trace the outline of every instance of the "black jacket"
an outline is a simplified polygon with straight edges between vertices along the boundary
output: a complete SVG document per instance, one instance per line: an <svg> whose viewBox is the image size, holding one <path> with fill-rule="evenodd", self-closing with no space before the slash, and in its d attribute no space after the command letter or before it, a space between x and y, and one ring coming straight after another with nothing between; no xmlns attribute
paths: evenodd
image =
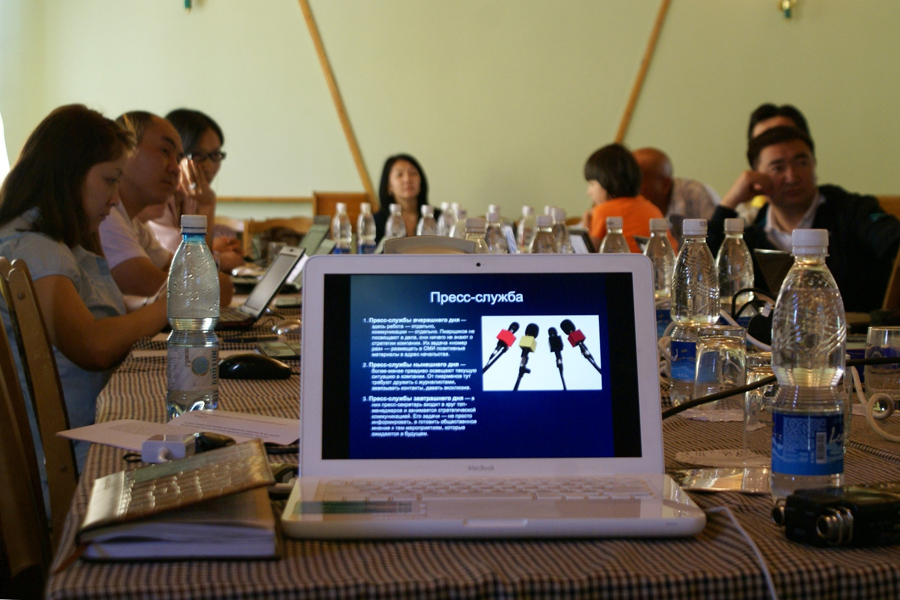
<svg viewBox="0 0 900 600"><path fill-rule="evenodd" d="M850 193L837 186L825 185L818 188L826 200L818 207L812 227L829 230L829 247L826 262L840 290L846 311L867 312L881 308L884 296L900 243L900 221L882 210L875 197ZM724 219L738 217L735 211L719 205L709 222L708 245L715 256L724 239ZM744 238L749 248L776 249L767 238L764 229L768 208L767 204L759 212L754 222L745 228ZM765 281L754 256L755 286L766 290ZM775 295L779 290L771 290Z"/></svg>

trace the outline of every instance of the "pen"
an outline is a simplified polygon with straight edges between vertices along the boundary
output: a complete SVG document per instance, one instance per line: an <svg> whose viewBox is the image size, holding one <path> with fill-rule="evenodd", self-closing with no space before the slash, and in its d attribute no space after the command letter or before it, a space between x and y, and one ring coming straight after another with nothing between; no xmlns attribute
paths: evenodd
<svg viewBox="0 0 900 600"><path fill-rule="evenodd" d="M240 343L254 343L270 341L278 341L280 336L274 335L262 335L260 336L256 336L235 338L229 341Z"/></svg>

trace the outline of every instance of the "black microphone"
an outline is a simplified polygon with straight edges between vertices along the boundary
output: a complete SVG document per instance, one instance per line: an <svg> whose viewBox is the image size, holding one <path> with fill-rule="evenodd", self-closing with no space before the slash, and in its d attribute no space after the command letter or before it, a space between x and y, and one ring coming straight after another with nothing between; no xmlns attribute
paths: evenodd
<svg viewBox="0 0 900 600"><path fill-rule="evenodd" d="M530 373L530 370L526 367L528 359L528 355L532 352L536 351L537 345L536 338L539 332L539 328L536 324L532 323L526 327L525 334L519 341L519 345L522 350L521 359L518 377L514 389L515 392L518 388L522 378L525 373Z"/></svg>
<svg viewBox="0 0 900 600"><path fill-rule="evenodd" d="M549 344L550 349L556 356L556 362L561 378L564 392L567 390L563 374L563 366L561 353L563 349L563 343L562 338L558 335L557 330L553 327L548 328Z"/></svg>
<svg viewBox="0 0 900 600"><path fill-rule="evenodd" d="M516 339L514 333L518 331L520 325L516 322L512 322L507 330L501 330L497 336L498 342L496 346L483 369L483 373L487 371L512 345Z"/></svg>
<svg viewBox="0 0 900 600"><path fill-rule="evenodd" d="M600 369L594 359L584 343L585 339L585 335L579 330L577 330L571 320L565 319L560 324L561 328L567 335L570 343L572 347L578 346L580 349L582 354L599 373Z"/></svg>

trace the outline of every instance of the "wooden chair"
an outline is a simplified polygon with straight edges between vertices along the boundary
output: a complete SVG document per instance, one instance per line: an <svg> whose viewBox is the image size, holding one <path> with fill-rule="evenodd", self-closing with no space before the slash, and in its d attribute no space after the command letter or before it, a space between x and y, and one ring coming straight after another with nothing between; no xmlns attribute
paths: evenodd
<svg viewBox="0 0 900 600"><path fill-rule="evenodd" d="M249 256L253 248L253 240L255 235L258 235L274 227L285 227L293 230L301 234L306 234L313 224L313 219L309 217L295 217L291 218L276 218L257 221L252 219L244 221L243 226L243 235L242 242L244 255Z"/></svg>
<svg viewBox="0 0 900 600"><path fill-rule="evenodd" d="M409 237L397 238L385 240L383 245L385 254L473 254L475 250L475 242L458 238L441 236L413 236Z"/></svg>
<svg viewBox="0 0 900 600"><path fill-rule="evenodd" d="M336 212L336 204L340 202L346 204L348 216L355 229L356 222L360 212L360 205L364 202L370 202L368 194L360 192L313 192L313 215L319 215L334 216ZM373 211L377 209L373 205Z"/></svg>
<svg viewBox="0 0 900 600"><path fill-rule="evenodd" d="M55 358L44 320L37 301L31 276L24 261L15 259L11 264L4 258L0 258L0 289L7 305L13 326L21 360L38 425L44 453L50 500L52 547L57 547L77 484L77 471L74 453L70 440L56 436L57 432L69 429L68 415Z"/></svg>
<svg viewBox="0 0 900 600"><path fill-rule="evenodd" d="M34 444L16 368L5 327L0 321L0 441L0 558L0 597L41 597L45 580L52 558L50 535Z"/></svg>
<svg viewBox="0 0 900 600"><path fill-rule="evenodd" d="M880 206L885 212L894 216L900 219L900 196L878 196L877 198Z"/></svg>

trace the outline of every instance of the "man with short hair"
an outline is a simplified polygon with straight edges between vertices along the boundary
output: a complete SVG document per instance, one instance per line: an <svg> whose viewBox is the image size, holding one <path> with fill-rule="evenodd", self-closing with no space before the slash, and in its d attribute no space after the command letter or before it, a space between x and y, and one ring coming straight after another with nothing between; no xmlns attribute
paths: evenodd
<svg viewBox="0 0 900 600"><path fill-rule="evenodd" d="M769 202L745 230L744 238L750 248L776 249L790 252L792 231L799 228L816 228L829 230L829 255L826 261L841 292L846 311L867 312L880 308L900 242L900 221L883 212L874 197L853 194L833 185L817 186L814 142L804 131L794 127L776 126L750 140L747 154L751 169L743 172L723 198L710 221L708 243L715 254L724 239L724 219L737 216L735 208L759 194L767 195ZM754 258L756 287L764 288L764 280Z"/></svg>
<svg viewBox="0 0 900 600"><path fill-rule="evenodd" d="M674 177L672 164L668 156L659 149L647 147L636 150L632 153L640 168L642 175L640 195L655 204L668 220L672 234L681 245L682 237L682 221L687 218L698 218L709 219L719 201L719 195L709 186L696 180Z"/></svg>
<svg viewBox="0 0 900 600"><path fill-rule="evenodd" d="M150 229L137 216L145 208L165 204L179 188L180 164L184 156L180 137L174 127L166 120L145 111L132 111L121 116L116 120L135 132L137 147L127 161L119 186L119 202L100 226L101 243L112 275L123 295L140 298L152 297L164 289L167 279L169 266L173 255L160 244ZM227 274L220 277L221 304L227 306L233 293L233 287Z"/></svg>

